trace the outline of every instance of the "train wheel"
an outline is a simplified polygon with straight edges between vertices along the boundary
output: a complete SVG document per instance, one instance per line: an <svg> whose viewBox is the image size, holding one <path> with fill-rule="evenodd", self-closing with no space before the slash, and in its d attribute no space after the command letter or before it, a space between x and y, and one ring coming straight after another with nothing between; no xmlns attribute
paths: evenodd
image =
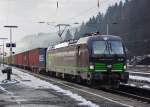
<svg viewBox="0 0 150 107"><path fill-rule="evenodd" d="M37 69L37 74L40 74L41 71L43 74L46 74L39 69L37 67L36 71Z"/></svg>
<svg viewBox="0 0 150 107"><path fill-rule="evenodd" d="M79 76L76 77L76 82L78 83L82 83L82 78Z"/></svg>
<svg viewBox="0 0 150 107"><path fill-rule="evenodd" d="M64 73L62 73L61 76L62 79L64 79Z"/></svg>
<svg viewBox="0 0 150 107"><path fill-rule="evenodd" d="M117 89L119 88L120 82L121 81L114 81L114 83L112 87L112 88Z"/></svg>
<svg viewBox="0 0 150 107"><path fill-rule="evenodd" d="M55 77L58 78L59 76L58 77L59 73L57 72L56 71Z"/></svg>
<svg viewBox="0 0 150 107"><path fill-rule="evenodd" d="M89 86L93 86L93 81L91 79L87 79L89 80L86 80L86 84Z"/></svg>

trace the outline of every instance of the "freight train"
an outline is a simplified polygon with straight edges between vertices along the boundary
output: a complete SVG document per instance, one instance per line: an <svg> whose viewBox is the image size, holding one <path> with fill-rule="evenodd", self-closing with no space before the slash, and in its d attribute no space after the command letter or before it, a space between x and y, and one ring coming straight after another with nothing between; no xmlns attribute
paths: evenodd
<svg viewBox="0 0 150 107"><path fill-rule="evenodd" d="M79 40L66 42L56 45L52 48L50 47L46 49L47 48L39 48L31 50L14 55L13 56L12 65L26 69L36 72L44 73L48 75L54 76L67 79L69 80L73 80L79 83L85 83L89 85L95 85L104 87L111 86L109 87L114 87L118 86L120 82L122 82L127 83L129 76L128 72L125 72L126 68L126 59L127 55L126 54L125 47L120 37L111 35L102 35L96 34L94 35L80 38ZM6 64L10 64L10 57L8 57L4 59Z"/></svg>

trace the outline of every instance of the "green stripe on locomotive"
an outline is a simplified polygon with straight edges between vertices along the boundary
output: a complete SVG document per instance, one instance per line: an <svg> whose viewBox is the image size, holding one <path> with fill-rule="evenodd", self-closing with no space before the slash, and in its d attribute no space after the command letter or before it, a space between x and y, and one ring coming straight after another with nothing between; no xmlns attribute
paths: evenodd
<svg viewBox="0 0 150 107"><path fill-rule="evenodd" d="M103 72L107 72L107 64L103 63L95 63L94 65L94 69L92 70L89 71L96 71ZM112 73L113 71L118 72L123 72L124 70L124 64L122 63L114 63L116 64L112 64Z"/></svg>

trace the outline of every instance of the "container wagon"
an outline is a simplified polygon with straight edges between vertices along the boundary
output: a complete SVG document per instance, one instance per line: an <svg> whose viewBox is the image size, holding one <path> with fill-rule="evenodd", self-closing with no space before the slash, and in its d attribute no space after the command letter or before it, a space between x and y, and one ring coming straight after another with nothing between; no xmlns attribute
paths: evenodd
<svg viewBox="0 0 150 107"><path fill-rule="evenodd" d="M25 51L27 52L20 53L22 54L22 58L24 58L22 60L22 64L24 69L28 69L29 67L29 51Z"/></svg>
<svg viewBox="0 0 150 107"><path fill-rule="evenodd" d="M21 53L17 54L16 55L16 59L17 61L16 66L22 68L23 66L23 54Z"/></svg>
<svg viewBox="0 0 150 107"><path fill-rule="evenodd" d="M46 65L46 48L37 48L29 51L28 52L28 56L29 62L28 67L33 71L38 71L36 72L45 71Z"/></svg>

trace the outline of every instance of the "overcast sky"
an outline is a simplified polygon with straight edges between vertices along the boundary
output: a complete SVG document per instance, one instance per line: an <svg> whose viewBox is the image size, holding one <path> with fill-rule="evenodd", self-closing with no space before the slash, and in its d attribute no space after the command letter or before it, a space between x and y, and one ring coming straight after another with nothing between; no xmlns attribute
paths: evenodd
<svg viewBox="0 0 150 107"><path fill-rule="evenodd" d="M0 0L0 37L8 37L9 39L9 29L2 26L7 25L16 25L20 27L16 29L13 29L13 41L19 40L20 39L26 35L42 32L55 32L57 28L53 26L60 23L71 24L76 22L80 23L87 20L94 15L95 15L99 12L97 11L104 12L105 12L108 6L120 1L121 0L99 0L100 2L100 6L98 10L97 4L98 0L5 0ZM51 25L43 24L39 24L38 22L40 21L50 22ZM58 1L58 9L57 6L57 1ZM73 27L76 25L72 25Z"/></svg>

